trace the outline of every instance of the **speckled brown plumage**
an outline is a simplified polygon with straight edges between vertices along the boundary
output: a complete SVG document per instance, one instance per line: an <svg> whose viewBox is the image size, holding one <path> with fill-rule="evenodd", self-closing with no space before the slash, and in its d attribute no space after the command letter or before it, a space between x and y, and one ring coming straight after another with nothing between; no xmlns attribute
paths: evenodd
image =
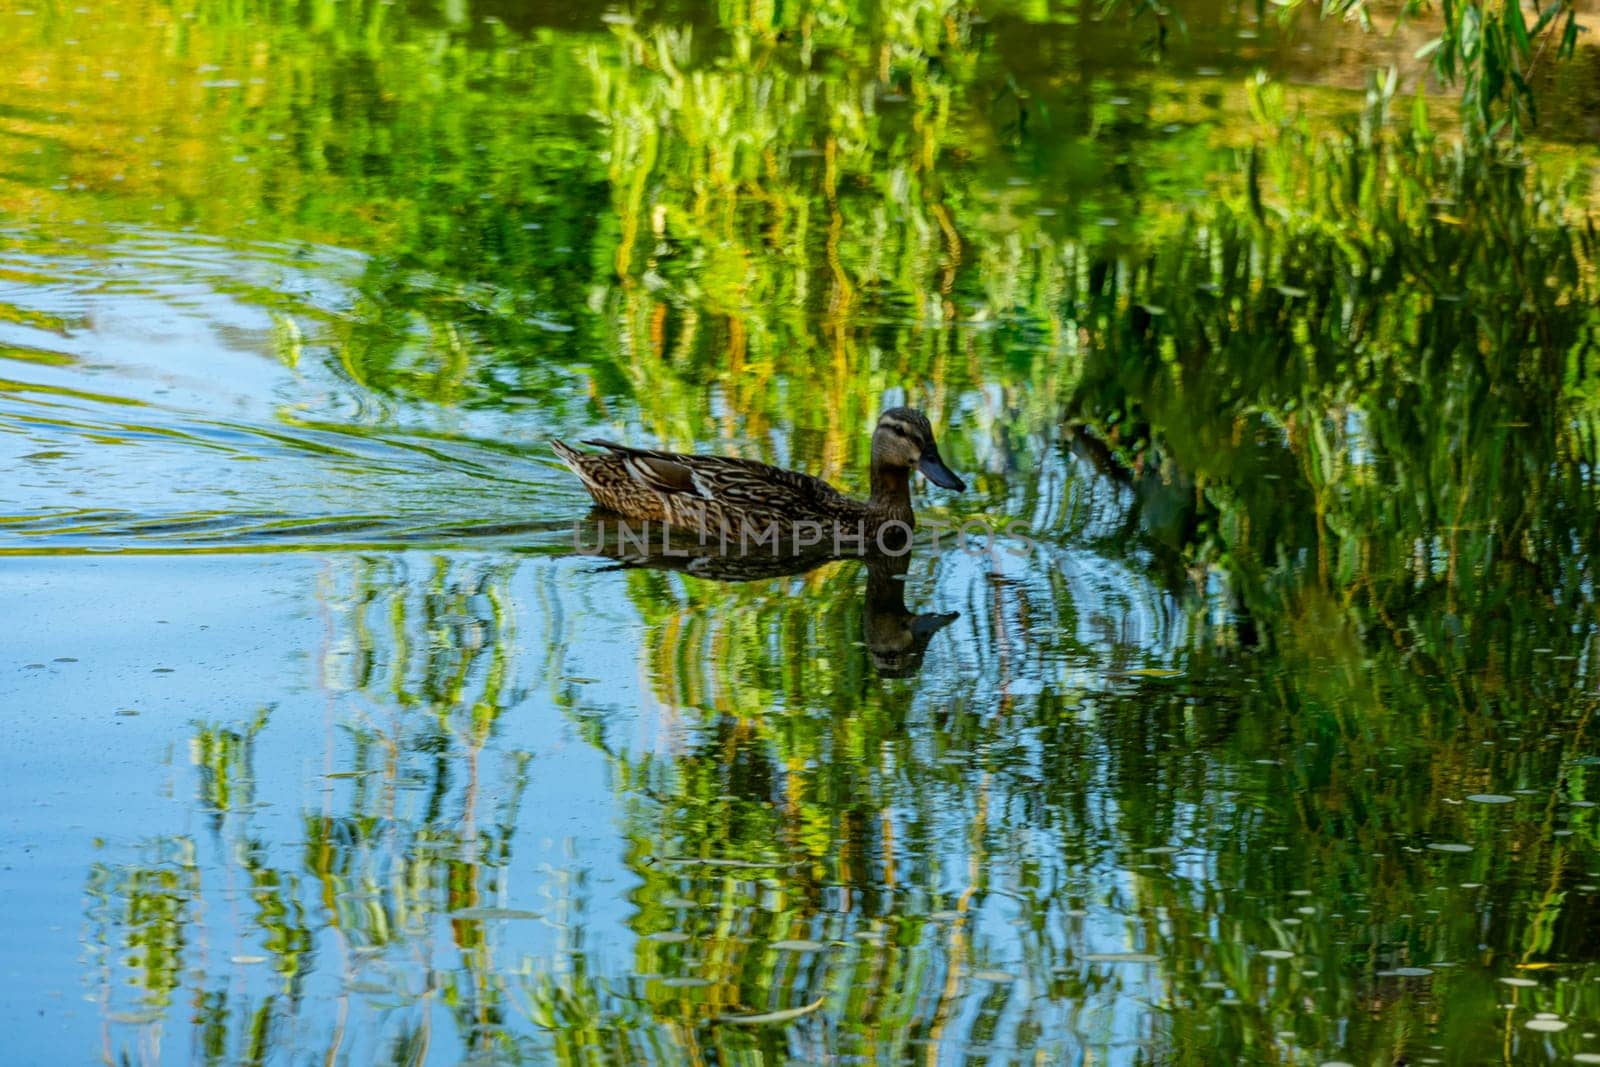
<svg viewBox="0 0 1600 1067"><path fill-rule="evenodd" d="M580 479L598 506L632 519L662 521L692 529L736 537L742 529L764 530L776 522L788 532L797 523L822 523L863 529L868 536L892 520L914 525L909 492L909 473L915 466L937 483L958 491L966 487L941 461L927 418L911 408L893 408L881 415L872 441L872 495L865 501L849 497L816 477L740 458L684 454L637 448L597 439L583 442L606 450L599 453L585 453L555 440L551 448Z"/></svg>

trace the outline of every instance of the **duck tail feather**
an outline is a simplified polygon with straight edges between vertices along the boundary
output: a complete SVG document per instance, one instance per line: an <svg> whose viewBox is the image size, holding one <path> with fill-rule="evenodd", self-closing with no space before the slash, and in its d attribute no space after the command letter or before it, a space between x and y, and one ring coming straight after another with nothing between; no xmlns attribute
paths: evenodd
<svg viewBox="0 0 1600 1067"><path fill-rule="evenodd" d="M640 452L644 450L621 444L606 439L592 438L583 440L580 443L588 446L602 448L621 455Z"/></svg>

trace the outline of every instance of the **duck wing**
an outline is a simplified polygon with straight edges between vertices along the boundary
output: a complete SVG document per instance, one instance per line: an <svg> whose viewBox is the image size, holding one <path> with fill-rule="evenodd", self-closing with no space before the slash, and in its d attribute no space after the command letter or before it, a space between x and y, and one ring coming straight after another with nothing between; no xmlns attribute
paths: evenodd
<svg viewBox="0 0 1600 1067"><path fill-rule="evenodd" d="M690 464L683 461L696 458L632 447L601 439L590 439L581 442L586 445L605 448L620 460L628 476L644 487L663 493L686 493L708 498L696 485Z"/></svg>
<svg viewBox="0 0 1600 1067"><path fill-rule="evenodd" d="M718 503L725 509L755 514L772 514L796 518L821 518L849 509L854 502L819 478L750 460L731 457L679 454L632 447L601 439L591 439L582 443L606 449L621 460L629 476L645 487L663 494L683 494Z"/></svg>

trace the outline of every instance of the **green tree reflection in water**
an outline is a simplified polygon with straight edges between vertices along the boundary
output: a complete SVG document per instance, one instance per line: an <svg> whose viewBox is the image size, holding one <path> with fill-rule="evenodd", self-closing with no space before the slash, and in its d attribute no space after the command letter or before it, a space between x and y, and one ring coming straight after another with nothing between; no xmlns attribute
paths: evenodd
<svg viewBox="0 0 1600 1067"><path fill-rule="evenodd" d="M282 420L360 434L418 425L453 446L451 419L484 412L519 433L602 424L801 465L846 482L883 398L903 389L936 414L978 490L959 514L1029 518L1040 543L1030 556L917 558L906 581L911 604L960 612L912 679L884 678L864 633L858 566L741 587L640 570L610 581L567 562L345 554L322 591L329 734L317 802L298 794L294 832L264 832L250 753L271 715L194 726L197 825L89 872L87 938L112 1050L153 1057L179 1019L214 1063L292 1057L673 1062L1106 1058L1163 1062L1389 1060L1498 1049L1510 1061L1582 1050L1595 1005L1594 627L1595 251L1587 191L1492 145L1469 150L1388 114L1381 86L1363 119L1313 93L1304 115L1286 115L1272 92L1096 67L1095 40L1022 10L924 2L884 8L720 5L711 15L530 27L373 6L196 7L173 48L179 84L200 95L195 67L276 73L161 124L175 166L85 208L41 191L39 215L86 210L107 230L135 222L357 247L368 255L336 297L245 292L281 315L276 351L338 400ZM523 787L539 762L495 743L504 715L544 692L608 759L633 876L625 930L589 917L594 888L564 869L551 925L508 905ZM672 744L619 738L614 708L564 683L566 646L517 652L506 589L520 568L549 568L540 613L606 620L589 590L621 590L645 631L636 653ZM220 199L203 194L224 153L256 154L251 178ZM140 162L131 138L107 137L105 168ZM58 143L32 179L89 150ZM1031 68L1026 34L1067 57ZM1555 1012L1567 1031L1527 1030L1533 1011ZM244 939L236 951L207 942L222 927ZM765 1026L743 1017L804 1009Z"/></svg>
<svg viewBox="0 0 1600 1067"><path fill-rule="evenodd" d="M331 626L321 663L330 707L321 808L301 811L296 841L275 840L257 825L252 740L271 720L266 710L242 727L197 724L190 752L218 856L204 870L219 883L203 886L194 841L164 839L155 846L172 857L158 866L105 867L91 877L91 940L105 956L100 987L109 1003L125 977L142 989L142 1013L112 1012L107 1022L139 1023L151 1054L159 1048L163 1010L180 984L194 988L193 1048L210 1063L267 1062L285 1048L317 1047L328 1055L416 1062L426 1057L435 1003L455 1018L464 1047L487 1056L507 1042L504 980L484 926L513 916L499 905L529 756L495 751L491 799L485 799L482 759L500 712L523 698L508 658L512 642L498 567L435 561L419 580L401 560L374 560L331 579L323 594ZM352 1001L381 1004L378 1032L345 1033ZM209 944L209 930L230 931L239 941L227 950ZM317 999L337 994L332 1020ZM317 1021L314 1038L301 1033L307 1013ZM198 940L195 957L183 959L185 945ZM334 701L347 710L333 719Z"/></svg>

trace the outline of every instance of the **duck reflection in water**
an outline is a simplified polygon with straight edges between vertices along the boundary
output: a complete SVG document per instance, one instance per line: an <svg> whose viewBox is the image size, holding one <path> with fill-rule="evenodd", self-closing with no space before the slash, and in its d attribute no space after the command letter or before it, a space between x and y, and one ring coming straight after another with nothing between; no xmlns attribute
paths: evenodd
<svg viewBox="0 0 1600 1067"><path fill-rule="evenodd" d="M894 551L840 552L830 542L798 549L781 544L775 552L766 546L754 551L727 550L715 540L701 541L700 536L659 523L630 524L598 509L592 514L593 528L582 532L575 546L579 553L614 560L614 570L639 568L678 572L698 578L730 583L756 582L800 575L841 559L861 559L866 572L863 612L864 639L873 664L880 676L893 678L910 677L919 671L929 642L938 631L959 617L960 612L920 613L909 609L905 600L905 579L913 559L909 538L889 542Z"/></svg>
<svg viewBox="0 0 1600 1067"><path fill-rule="evenodd" d="M895 678L911 677L920 669L925 651L933 635L959 617L959 612L919 613L908 610L904 598L905 577L910 563L910 554L877 557L868 560L863 620L867 646L875 667L881 676Z"/></svg>

